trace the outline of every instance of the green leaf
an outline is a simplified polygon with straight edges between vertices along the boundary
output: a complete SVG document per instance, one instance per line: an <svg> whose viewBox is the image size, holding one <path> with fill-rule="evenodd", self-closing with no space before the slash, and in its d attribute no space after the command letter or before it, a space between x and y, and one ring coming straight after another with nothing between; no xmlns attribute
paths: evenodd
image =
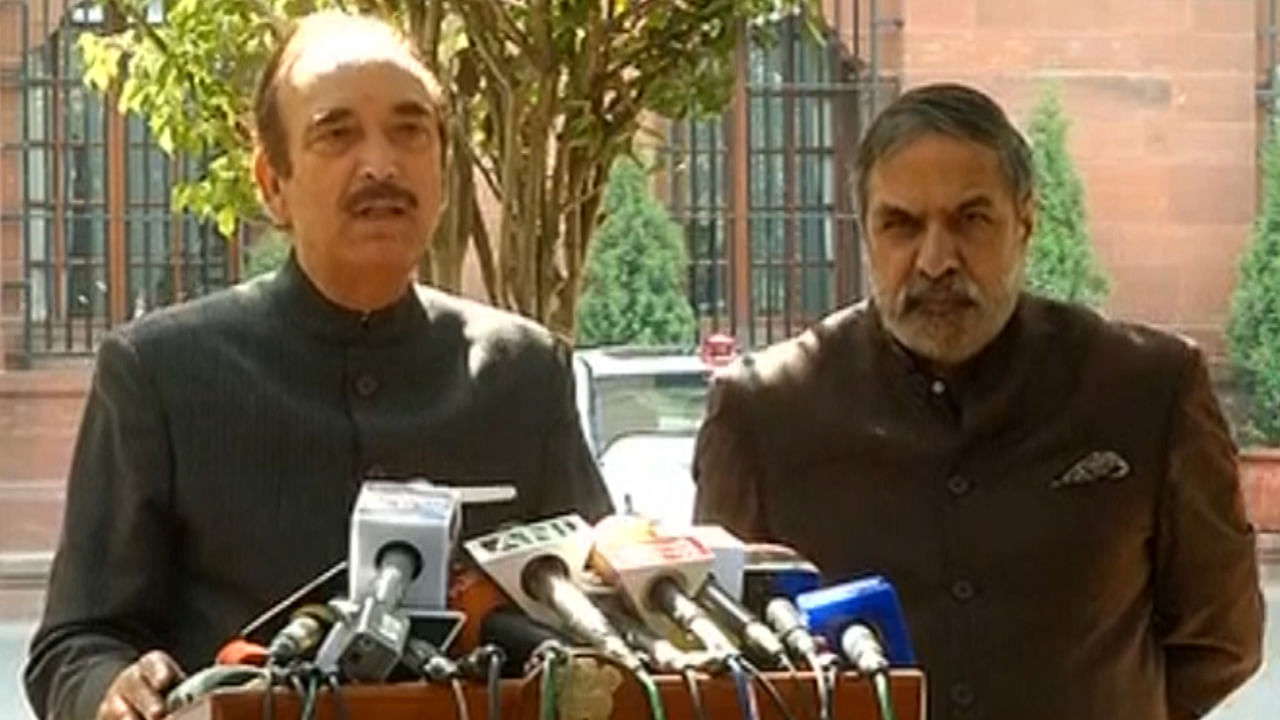
<svg viewBox="0 0 1280 720"><path fill-rule="evenodd" d="M171 155L175 153L174 128L170 125L166 124L156 129L155 139L158 146L167 154Z"/></svg>
<svg viewBox="0 0 1280 720"><path fill-rule="evenodd" d="M90 87L101 92L107 91L120 74L120 65L124 49L116 42L116 38L99 36L84 32L78 39L78 48L81 53L84 64L84 81Z"/></svg>
<svg viewBox="0 0 1280 720"><path fill-rule="evenodd" d="M234 237L238 223L238 215L233 207L223 207L216 212L216 223L219 233L226 238Z"/></svg>

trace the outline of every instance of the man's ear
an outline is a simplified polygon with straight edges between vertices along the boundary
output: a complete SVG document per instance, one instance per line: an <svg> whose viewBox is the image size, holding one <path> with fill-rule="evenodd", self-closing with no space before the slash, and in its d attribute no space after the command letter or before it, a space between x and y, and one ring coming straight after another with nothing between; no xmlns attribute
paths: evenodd
<svg viewBox="0 0 1280 720"><path fill-rule="evenodd" d="M1021 245L1022 244L1025 249L1029 244L1031 238L1035 231L1036 219L1036 198L1034 193L1029 193L1018 206L1018 218Z"/></svg>
<svg viewBox="0 0 1280 720"><path fill-rule="evenodd" d="M278 226L287 227L292 223L287 202L282 192L280 176L271 165L264 150L259 146L254 149L253 156L253 172L260 199L274 222Z"/></svg>

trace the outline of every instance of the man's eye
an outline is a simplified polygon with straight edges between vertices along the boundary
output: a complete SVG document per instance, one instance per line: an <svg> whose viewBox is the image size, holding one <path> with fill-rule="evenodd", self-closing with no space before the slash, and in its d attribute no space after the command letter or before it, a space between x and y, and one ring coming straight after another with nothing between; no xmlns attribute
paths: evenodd
<svg viewBox="0 0 1280 720"><path fill-rule="evenodd" d="M336 126L325 129L320 136L323 141L333 143L342 142L351 138L354 134L354 130L347 126Z"/></svg>
<svg viewBox="0 0 1280 720"><path fill-rule="evenodd" d="M965 223L971 225L986 225L990 224L990 216L983 212L972 211L974 212L966 212L963 219Z"/></svg>
<svg viewBox="0 0 1280 720"><path fill-rule="evenodd" d="M430 133L428 127L425 123L417 122L404 122L394 126L392 130L394 137L402 141L416 142L425 137Z"/></svg>
<svg viewBox="0 0 1280 720"><path fill-rule="evenodd" d="M893 216L882 221L881 226L881 230L892 231L909 231L915 227L915 222L909 218L898 216Z"/></svg>

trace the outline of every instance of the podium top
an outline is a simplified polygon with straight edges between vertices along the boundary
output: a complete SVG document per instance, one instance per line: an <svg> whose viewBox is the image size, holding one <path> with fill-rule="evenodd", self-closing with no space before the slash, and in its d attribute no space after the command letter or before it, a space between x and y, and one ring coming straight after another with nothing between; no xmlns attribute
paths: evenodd
<svg viewBox="0 0 1280 720"><path fill-rule="evenodd" d="M410 684L345 686L338 699L328 690L321 692L316 720L420 720L424 717L459 718L456 696L447 685ZM173 715L173 720L262 720L266 700L264 690L221 690ZM650 710L642 690L635 682L625 680L610 693L578 688L576 700L582 701L584 692L590 695L591 720L650 720ZM836 684L833 703L835 720L880 720L873 687L864 677L844 673ZM926 685L924 675L918 670L895 670L890 673L891 692L898 720L924 720L926 713ZM817 699L812 673L765 673L797 720L817 718ZM539 720L538 677L502 681L502 720ZM741 715L733 682L727 678L700 676L699 693L708 718L736 718ZM696 720L689 692L680 676L656 676L669 720ZM486 687L477 683L462 683L460 688L471 720L488 720ZM302 701L293 691L277 688L273 694L274 716L277 720L298 720ZM758 683L753 686L760 720L785 720ZM337 701L345 705L345 713L340 712ZM575 689L566 689L565 695L575 695ZM580 716L570 718L564 720L585 720ZM574 702L580 712L584 705Z"/></svg>

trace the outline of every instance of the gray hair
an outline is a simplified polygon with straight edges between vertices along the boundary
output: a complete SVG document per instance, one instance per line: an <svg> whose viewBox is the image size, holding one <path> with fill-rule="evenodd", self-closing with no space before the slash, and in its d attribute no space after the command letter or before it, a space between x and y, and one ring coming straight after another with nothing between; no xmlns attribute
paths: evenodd
<svg viewBox="0 0 1280 720"><path fill-rule="evenodd" d="M940 134L977 143L996 152L1001 170L1016 201L1021 202L1030 197L1034 189L1034 173L1030 146L994 100L978 90L959 84L943 83L916 87L899 97L876 117L859 146L855 166L859 218L866 221L869 177L876 165L906 144L926 134Z"/></svg>

